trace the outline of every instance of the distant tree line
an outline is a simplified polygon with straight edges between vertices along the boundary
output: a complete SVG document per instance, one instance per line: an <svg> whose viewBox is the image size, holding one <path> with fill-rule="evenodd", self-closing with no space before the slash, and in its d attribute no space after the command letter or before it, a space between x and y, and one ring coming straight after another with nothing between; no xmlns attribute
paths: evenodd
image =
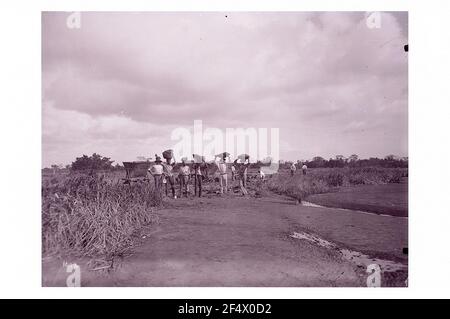
<svg viewBox="0 0 450 319"><path fill-rule="evenodd" d="M346 158L341 155L337 155L333 158L327 160L319 156L314 157L310 160L299 160L295 162L296 166L300 168L304 164L306 164L308 168L330 168L353 167L375 167L398 168L408 168L408 158L404 157L400 158L393 155L389 155L382 158L376 158L372 157L368 159L359 159L358 155L354 154ZM61 165L51 165L51 168L45 168L44 171L53 172L60 170L84 171L89 170L108 170L121 169L124 167L119 164L113 165L114 161L107 157L95 153L90 156L85 155L76 158L73 163L65 166ZM288 168L292 165L293 161L280 161L280 166L283 168ZM257 168L264 164L259 161L254 163L250 166ZM150 158L146 158L146 160L150 160ZM267 164L267 160L263 162Z"/></svg>
<svg viewBox="0 0 450 319"><path fill-rule="evenodd" d="M389 155L381 158L372 157L368 159L359 159L358 155L354 154L346 158L341 155L336 155L335 158L331 158L327 160L322 157L317 156L310 160L299 160L296 162L296 166L301 166L304 164L306 164L308 168L331 168L354 167L375 167L398 168L408 168L408 158L404 157L400 158L393 155ZM293 163L288 161L286 164L290 165Z"/></svg>
<svg viewBox="0 0 450 319"><path fill-rule="evenodd" d="M109 170L113 168L112 164L114 161L107 157L102 156L96 153L95 153L90 156L84 155L81 157L77 157L73 163L72 161L71 168L73 170Z"/></svg>

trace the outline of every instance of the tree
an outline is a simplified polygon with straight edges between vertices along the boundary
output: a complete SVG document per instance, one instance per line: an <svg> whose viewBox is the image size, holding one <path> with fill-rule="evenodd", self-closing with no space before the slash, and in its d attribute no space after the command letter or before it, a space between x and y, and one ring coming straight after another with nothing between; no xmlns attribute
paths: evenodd
<svg viewBox="0 0 450 319"><path fill-rule="evenodd" d="M358 155L354 154L353 154L349 157L349 161L352 162L356 162L358 159Z"/></svg>
<svg viewBox="0 0 450 319"><path fill-rule="evenodd" d="M313 157L312 161L307 164L307 166L312 168L325 167L326 162L327 162L324 158L319 156L314 156L316 157Z"/></svg>
<svg viewBox="0 0 450 319"><path fill-rule="evenodd" d="M77 157L75 161L72 164L72 170L82 170L89 169L94 170L101 169L105 170L106 169L112 169L112 163L115 162L109 159L111 158L101 156L101 155L95 153L91 156L84 155L81 157Z"/></svg>

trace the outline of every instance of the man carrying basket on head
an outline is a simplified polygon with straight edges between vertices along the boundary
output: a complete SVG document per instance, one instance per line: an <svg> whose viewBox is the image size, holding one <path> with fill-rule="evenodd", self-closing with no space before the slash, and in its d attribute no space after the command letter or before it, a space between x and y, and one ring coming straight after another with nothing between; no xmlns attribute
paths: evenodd
<svg viewBox="0 0 450 319"><path fill-rule="evenodd" d="M196 154L193 154L193 158L194 164L193 163L194 175L194 192L195 196L196 196L198 192L198 197L201 197L202 193L202 183L203 177L202 170L206 165L204 157Z"/></svg>
<svg viewBox="0 0 450 319"><path fill-rule="evenodd" d="M162 153L166 161L166 163L162 163L164 170L163 174L164 174L166 181L166 196L168 195L167 188L167 184L170 184L171 189L173 198L176 199L177 197L175 194L175 182L173 172L173 166L171 165L176 163L174 159L172 163L173 155L173 151L171 150L167 150Z"/></svg>
<svg viewBox="0 0 450 319"><path fill-rule="evenodd" d="M226 159L229 155L229 153L225 152L223 153L215 156L215 158L219 157L220 158L219 162L215 162L218 169L219 173L220 193L223 194L225 188L225 192L226 194L228 190L227 175L227 168Z"/></svg>
<svg viewBox="0 0 450 319"><path fill-rule="evenodd" d="M248 192L246 188L247 184L247 171L250 164L249 155L245 154L243 154L238 156L238 157L234 162L235 167L237 167L237 174L239 179L239 183L242 193L244 196L248 195ZM237 162L240 161L240 163Z"/></svg>
<svg viewBox="0 0 450 319"><path fill-rule="evenodd" d="M190 169L190 167L186 164L187 160L188 159L184 157L183 159L182 157L182 162L181 166L179 170L179 175L178 175L180 186L180 197L182 197L184 192L186 197L188 197L189 189Z"/></svg>

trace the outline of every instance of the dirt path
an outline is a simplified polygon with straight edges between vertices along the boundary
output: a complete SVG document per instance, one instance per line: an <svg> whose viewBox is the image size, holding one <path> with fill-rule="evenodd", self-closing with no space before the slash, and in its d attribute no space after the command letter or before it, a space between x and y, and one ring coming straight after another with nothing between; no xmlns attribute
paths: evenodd
<svg viewBox="0 0 450 319"><path fill-rule="evenodd" d="M119 269L109 274L99 274L83 271L82 286L309 286L365 286L366 274L352 263L342 258L338 251L321 247L305 240L291 238L295 231L313 233L341 246L375 255L402 260L402 247L407 246L407 220L393 217L360 214L352 212L327 208L304 207L282 197L246 198L230 195L221 197L169 200L165 209L158 211L160 222L150 230L132 256L124 260ZM51 272L44 264L43 285L64 285L67 274Z"/></svg>

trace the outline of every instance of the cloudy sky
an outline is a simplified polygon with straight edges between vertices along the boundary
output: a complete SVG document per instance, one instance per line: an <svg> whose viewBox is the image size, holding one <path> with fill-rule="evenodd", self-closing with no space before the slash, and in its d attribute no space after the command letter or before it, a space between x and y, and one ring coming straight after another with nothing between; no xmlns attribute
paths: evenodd
<svg viewBox="0 0 450 319"><path fill-rule="evenodd" d="M381 13L380 28L368 28L365 13L81 13L81 28L67 28L66 20L70 13L52 13L42 14L42 123L43 165L71 163L77 156L97 152L116 161L135 160L137 156L152 156L173 145L170 133L177 127L191 128L195 119L203 120L203 127L280 128L280 156L284 159L308 159L317 155L329 158L338 154L348 156L355 153L362 157L382 157L388 154L407 156L408 73L407 55L403 47L407 42L407 13Z"/></svg>

